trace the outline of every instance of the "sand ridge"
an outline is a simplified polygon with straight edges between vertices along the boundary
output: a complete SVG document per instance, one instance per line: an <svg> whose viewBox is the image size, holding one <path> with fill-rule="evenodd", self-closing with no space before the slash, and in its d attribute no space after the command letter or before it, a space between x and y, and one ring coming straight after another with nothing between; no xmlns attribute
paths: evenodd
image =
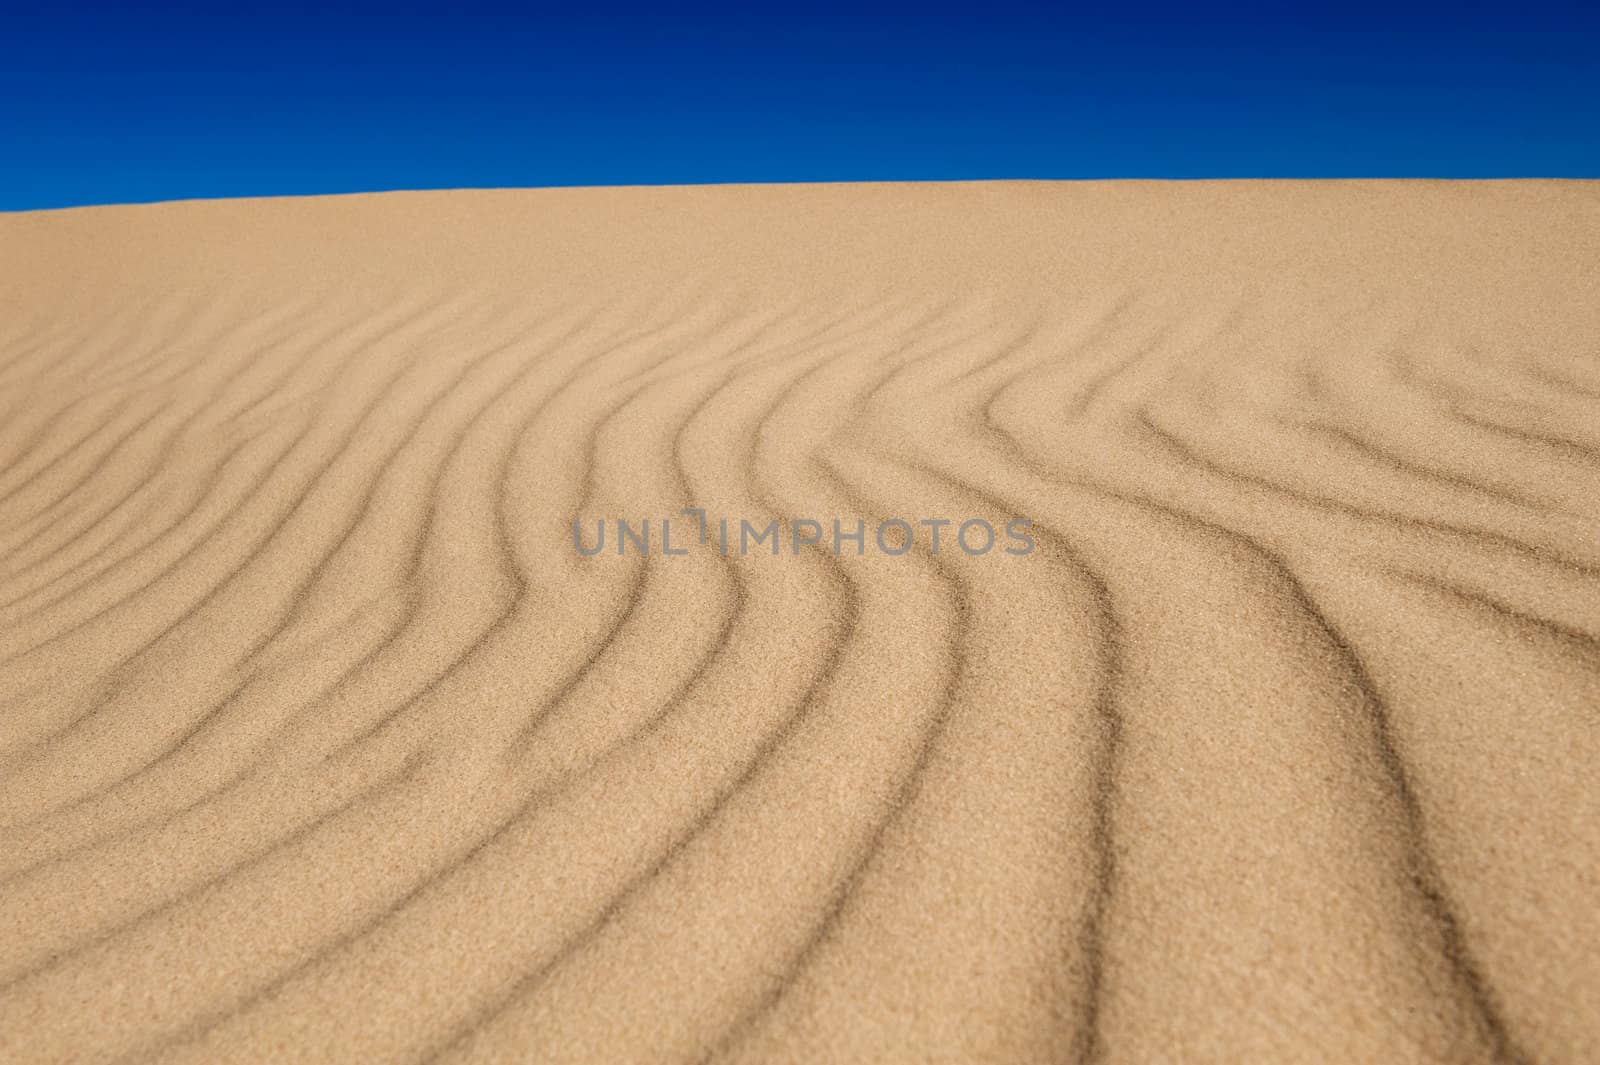
<svg viewBox="0 0 1600 1065"><path fill-rule="evenodd" d="M0 214L0 1061L1587 1061L1599 1053L1600 831L1600 187L1591 182L982 182L978 183L467 191L163 204ZM770 553L574 551L572 521L659 519L687 508L755 523L940 519L1031 520L1032 553L800 549Z"/></svg>

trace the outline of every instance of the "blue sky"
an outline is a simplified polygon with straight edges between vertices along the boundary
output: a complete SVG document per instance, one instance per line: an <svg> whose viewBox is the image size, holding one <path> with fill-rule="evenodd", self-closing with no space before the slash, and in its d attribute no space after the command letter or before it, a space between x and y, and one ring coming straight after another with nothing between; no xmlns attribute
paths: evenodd
<svg viewBox="0 0 1600 1065"><path fill-rule="evenodd" d="M1062 5L972 4L960 11L910 4L862 15L822 4L780 16L698 5L693 16L649 14L591 5L583 17L470 3L449 17L412 4L332 4L321 7L265 4L216 15L204 7L111 5L0 13L0 210L217 196L323 193L401 188L893 179L1296 177L1600 177L1600 5L1458 4L1431 10L1401 5L1121 5L1071 11Z"/></svg>

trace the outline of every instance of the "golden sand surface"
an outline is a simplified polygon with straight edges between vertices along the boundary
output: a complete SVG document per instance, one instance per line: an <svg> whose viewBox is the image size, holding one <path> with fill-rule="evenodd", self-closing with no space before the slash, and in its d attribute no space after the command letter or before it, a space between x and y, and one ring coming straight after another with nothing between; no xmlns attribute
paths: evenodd
<svg viewBox="0 0 1600 1065"><path fill-rule="evenodd" d="M91 208L0 215L0 1062L1600 1062L1600 182L1365 182L879 184L434 192ZM681 554L576 550L571 525L674 517ZM681 511L780 525L781 550L726 554L691 535ZM1032 521L1028 554L953 549L960 521ZM792 545L798 520L868 522L867 545ZM878 549L869 530L896 517L915 531L904 554ZM937 554L920 520L951 519Z"/></svg>

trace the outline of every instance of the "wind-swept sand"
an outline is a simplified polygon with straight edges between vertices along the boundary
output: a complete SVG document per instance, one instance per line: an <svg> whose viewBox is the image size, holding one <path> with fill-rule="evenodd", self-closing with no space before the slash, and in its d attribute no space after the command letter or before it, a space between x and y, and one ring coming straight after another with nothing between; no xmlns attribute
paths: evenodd
<svg viewBox="0 0 1600 1065"><path fill-rule="evenodd" d="M1600 184L1351 182L870 185L430 193L85 209L0 216L0 1061L43 1061L1578 1062L1600 1061ZM811 519L1033 519L1032 555L933 553L921 527L908 554L785 548L781 554L578 554L571 520L665 518L690 505L732 520Z"/></svg>

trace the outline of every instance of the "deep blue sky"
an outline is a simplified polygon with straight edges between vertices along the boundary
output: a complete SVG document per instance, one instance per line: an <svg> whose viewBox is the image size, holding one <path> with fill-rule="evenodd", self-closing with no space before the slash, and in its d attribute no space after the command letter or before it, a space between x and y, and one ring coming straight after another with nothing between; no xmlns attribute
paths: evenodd
<svg viewBox="0 0 1600 1065"><path fill-rule="evenodd" d="M894 179L1273 176L1600 176L1600 5L1505 3L1478 8L1462 3L1429 11L1403 5L1110 5L1072 12L1062 5L970 4L958 15L924 4L871 14L732 14L701 5L701 17L628 14L542 16L481 4L449 17L407 4L262 5L227 16L174 6L77 5L47 13L0 10L0 209L188 198L435 187Z"/></svg>

